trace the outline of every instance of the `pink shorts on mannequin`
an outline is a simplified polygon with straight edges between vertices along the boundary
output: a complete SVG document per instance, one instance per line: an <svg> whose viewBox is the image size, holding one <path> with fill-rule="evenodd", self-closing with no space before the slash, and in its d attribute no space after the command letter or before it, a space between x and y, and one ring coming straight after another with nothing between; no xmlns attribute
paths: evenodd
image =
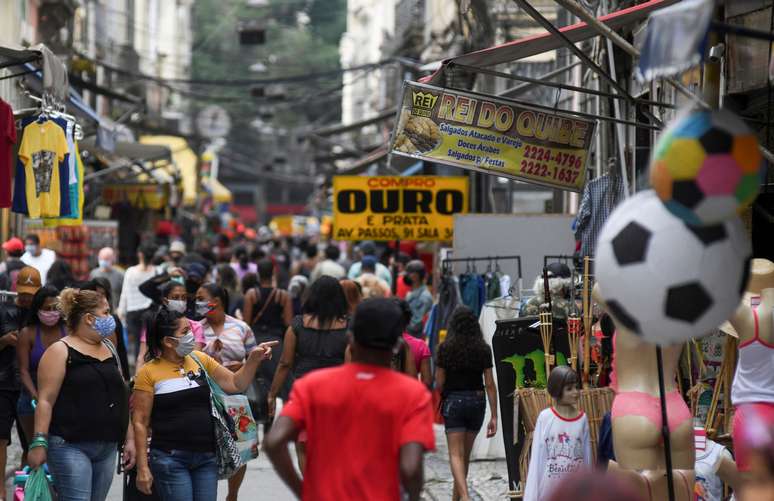
<svg viewBox="0 0 774 501"><path fill-rule="evenodd" d="M647 393L635 391L617 393L613 402L610 416L614 420L619 417L630 416L641 416L651 421L657 429L661 429L662 419L660 399ZM668 427L671 433L684 422L692 419L691 413L678 391L670 391L666 396Z"/></svg>
<svg viewBox="0 0 774 501"><path fill-rule="evenodd" d="M749 455L750 451L758 441L757 436L762 434L764 436L768 434L768 430L774 425L774 404L770 403L749 403L736 406L733 421L733 429L732 434L734 449L734 455L739 470L744 471L749 471Z"/></svg>

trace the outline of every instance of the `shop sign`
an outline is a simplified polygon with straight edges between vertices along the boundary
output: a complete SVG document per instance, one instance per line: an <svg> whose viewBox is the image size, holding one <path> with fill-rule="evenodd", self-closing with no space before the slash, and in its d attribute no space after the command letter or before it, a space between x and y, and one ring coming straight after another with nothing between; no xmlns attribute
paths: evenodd
<svg viewBox="0 0 774 501"><path fill-rule="evenodd" d="M453 223L454 215L468 212L468 179L464 177L418 176L397 177L377 176L335 176L333 180L333 216L333 238L337 240L406 240L449 241L453 239Z"/></svg>
<svg viewBox="0 0 774 501"><path fill-rule="evenodd" d="M441 163L566 190L580 191L584 185L590 148L596 122L567 114L543 110L527 105L480 95L411 82L405 82L402 104L393 136L391 150L394 154Z"/></svg>

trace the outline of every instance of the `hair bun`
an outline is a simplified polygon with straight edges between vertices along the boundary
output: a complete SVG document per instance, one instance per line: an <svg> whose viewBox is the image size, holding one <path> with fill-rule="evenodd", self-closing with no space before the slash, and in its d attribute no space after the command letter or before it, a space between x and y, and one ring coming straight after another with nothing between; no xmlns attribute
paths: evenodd
<svg viewBox="0 0 774 501"><path fill-rule="evenodd" d="M69 318L77 302L78 290L73 288L66 288L59 293L58 308L62 314L65 319Z"/></svg>

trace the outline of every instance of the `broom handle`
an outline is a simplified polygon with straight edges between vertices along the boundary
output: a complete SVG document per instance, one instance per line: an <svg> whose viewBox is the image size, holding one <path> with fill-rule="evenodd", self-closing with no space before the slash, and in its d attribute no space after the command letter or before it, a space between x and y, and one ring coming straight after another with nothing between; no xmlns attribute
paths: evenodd
<svg viewBox="0 0 774 501"><path fill-rule="evenodd" d="M583 377L582 377L584 388L589 388L590 358L590 348L591 322L590 286L589 273L589 256L584 256L583 299L584 332L583 355Z"/></svg>

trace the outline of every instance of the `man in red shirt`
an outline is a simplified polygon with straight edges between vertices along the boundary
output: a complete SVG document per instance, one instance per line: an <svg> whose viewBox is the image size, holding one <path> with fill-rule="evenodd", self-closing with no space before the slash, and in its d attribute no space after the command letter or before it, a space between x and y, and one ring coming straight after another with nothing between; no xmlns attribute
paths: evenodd
<svg viewBox="0 0 774 501"><path fill-rule="evenodd" d="M423 482L423 452L434 449L433 412L430 392L418 381L390 369L391 357L406 324L402 312L395 300L379 298L364 301L356 309L350 335L352 362L339 367L312 372L294 383L289 401L264 442L264 449L283 481L303 500L328 501L397 501L401 499L401 487L411 501L419 500ZM296 438L300 431L307 431L307 458L303 482L296 471L288 450L288 444Z"/></svg>

